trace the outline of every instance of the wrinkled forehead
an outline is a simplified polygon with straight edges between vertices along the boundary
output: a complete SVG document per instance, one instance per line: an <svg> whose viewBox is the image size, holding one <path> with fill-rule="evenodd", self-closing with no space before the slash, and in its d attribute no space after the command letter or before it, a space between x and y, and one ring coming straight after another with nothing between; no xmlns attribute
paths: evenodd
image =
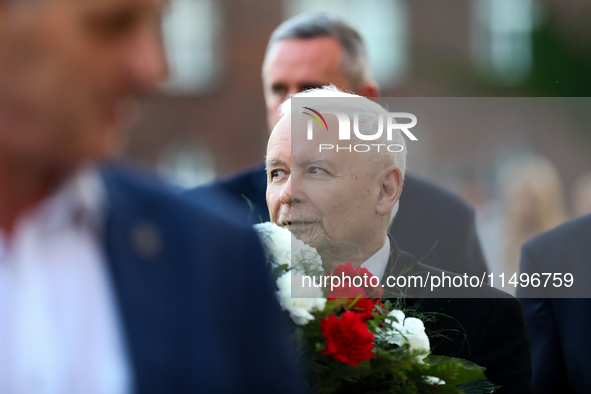
<svg viewBox="0 0 591 394"><path fill-rule="evenodd" d="M331 144L336 145L339 141L339 127L337 118L328 114L321 117L311 111L305 109L299 113L288 116L291 130L292 149L310 149L319 151L321 145Z"/></svg>
<svg viewBox="0 0 591 394"><path fill-rule="evenodd" d="M282 117L273 130L270 136L267 147L267 160L279 160L296 164L305 162L309 162L312 158L321 156L326 157L326 155L318 155L319 151L318 144L332 142L334 138L331 133L327 133L326 129L322 130L317 125L313 126L314 131L319 134L312 140L308 139L308 119L297 115L293 116L289 113Z"/></svg>
<svg viewBox="0 0 591 394"><path fill-rule="evenodd" d="M320 165L329 165L337 169L343 169L352 168L364 163L359 154L342 149L338 150L333 148L340 144L343 147L349 144L344 144L338 138L338 122L336 117L327 116L322 119L315 119L306 115L302 116L297 114L291 118L291 145L292 165L297 166L306 166L315 164ZM326 149L332 145L333 149Z"/></svg>
<svg viewBox="0 0 591 394"><path fill-rule="evenodd" d="M288 117L284 117L275 126L270 135L267 145L266 163L280 161L285 162L289 162L291 158L291 125Z"/></svg>

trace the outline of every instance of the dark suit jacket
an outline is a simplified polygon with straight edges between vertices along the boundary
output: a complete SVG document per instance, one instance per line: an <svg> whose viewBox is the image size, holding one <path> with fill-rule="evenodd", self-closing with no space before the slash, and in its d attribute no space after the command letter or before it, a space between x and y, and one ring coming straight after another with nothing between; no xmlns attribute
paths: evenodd
<svg viewBox="0 0 591 394"><path fill-rule="evenodd" d="M422 262L431 266L462 274L480 275L487 270L478 237L475 230L474 212L458 198L436 186L411 175L406 175L399 211L390 228L389 232L393 235L400 247L415 256ZM232 220L237 220L252 224L269 221L269 215L266 203L266 172L264 166L257 166L235 175L204 186L187 191L187 196L195 200L205 202L210 209L223 215Z"/></svg>
<svg viewBox="0 0 591 394"><path fill-rule="evenodd" d="M591 393L591 341L589 337L591 330L591 300L588 295L589 283L591 276L591 244L588 239L591 232L591 214L566 223L535 238L525 244L522 250L521 271L529 274L537 273L571 272L574 277L574 284L579 284L578 289L572 289L574 297L583 295L587 298L523 298L540 295L528 288L518 288L517 294L523 305L531 338L533 366L532 385L535 393ZM569 296L567 291L548 295Z"/></svg>
<svg viewBox="0 0 591 394"><path fill-rule="evenodd" d="M434 320L425 322L425 327L431 335L438 334L442 336L430 338L432 354L464 358L486 368L485 374L492 382L505 386L497 393L531 393L531 361L529 341L524 315L520 303L513 297L508 294L484 284L483 287L454 290L456 298L447 298L448 294L440 289L430 294L430 289L417 288L404 290L406 308L415 309L417 313L433 313ZM386 290L384 297L388 297L389 292L386 283L388 275L419 275L424 278L436 275L440 277L443 271L417 262L413 256L400 250L391 238L391 256L382 281ZM444 273L450 276L458 276L448 271ZM438 297L444 293L446 298Z"/></svg>
<svg viewBox="0 0 591 394"><path fill-rule="evenodd" d="M104 230L105 252L119 306L137 393L255 393L299 392L298 376L283 317L273 293L273 285L258 237L252 229L232 224L194 203L168 192L159 184L111 167L103 169L102 173L108 196L108 215Z"/></svg>

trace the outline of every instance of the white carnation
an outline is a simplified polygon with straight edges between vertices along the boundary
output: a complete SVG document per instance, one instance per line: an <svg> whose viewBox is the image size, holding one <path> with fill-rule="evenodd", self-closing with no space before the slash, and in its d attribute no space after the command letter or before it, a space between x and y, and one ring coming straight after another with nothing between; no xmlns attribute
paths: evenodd
<svg viewBox="0 0 591 394"><path fill-rule="evenodd" d="M306 244L302 241L296 238L286 227L282 227L270 222L266 222L253 226L260 235L265 247L272 257L272 263L274 268L285 265L289 268L293 268L300 272L313 275L322 272L322 260L316 249Z"/></svg>
<svg viewBox="0 0 591 394"><path fill-rule="evenodd" d="M255 229L260 235L265 247L273 257L272 262L274 268L278 266L286 265L291 269L291 257L292 235L288 228L282 227L270 222L265 222L254 226Z"/></svg>
<svg viewBox="0 0 591 394"><path fill-rule="evenodd" d="M419 350L423 352L417 356L419 361L421 361L427 356L430 349L429 339L425 332L424 323L419 319L410 317L406 318L403 312L399 310L393 310L389 312L388 316L397 319L385 319L386 323L391 325L392 328L386 331L384 337L387 342L391 344L395 344L401 346L405 344L409 344L409 347L414 350Z"/></svg>
<svg viewBox="0 0 591 394"><path fill-rule="evenodd" d="M294 322L298 325L305 325L314 319L311 313L314 310L322 311L324 309L327 299L322 297L322 289L315 287L301 287L302 280L302 275L294 273L287 272L277 279L278 292L277 293L280 304L283 310L287 311ZM292 298L292 275L294 275L293 281L295 285L300 287L298 290L300 295L301 294L307 298Z"/></svg>

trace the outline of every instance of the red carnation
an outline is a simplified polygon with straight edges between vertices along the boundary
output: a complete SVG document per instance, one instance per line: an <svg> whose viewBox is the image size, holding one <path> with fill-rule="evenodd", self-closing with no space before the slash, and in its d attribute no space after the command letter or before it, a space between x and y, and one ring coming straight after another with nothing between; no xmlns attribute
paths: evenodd
<svg viewBox="0 0 591 394"><path fill-rule="evenodd" d="M344 264L339 264L336 268L332 270L331 274L336 276L340 276L343 274L350 277L357 276L363 276L364 273L366 273L370 276L374 276L366 268L362 268L360 265L354 268L353 269L352 263L348 262Z"/></svg>
<svg viewBox="0 0 591 394"><path fill-rule="evenodd" d="M373 317L374 304L373 300L369 299L361 298L356 301L354 305L349 308L349 310L360 315L361 320L365 322Z"/></svg>
<svg viewBox="0 0 591 394"><path fill-rule="evenodd" d="M353 299L358 297L369 298L381 298L383 291L382 286L378 283L376 287L372 286L371 279L374 275L368 270L359 266L354 269L351 263L344 264L341 264L328 273L341 279L339 286L334 287L327 293L327 298L331 299L338 298L348 298ZM359 276L359 279L353 279ZM379 282L374 280L374 283Z"/></svg>
<svg viewBox="0 0 591 394"><path fill-rule="evenodd" d="M374 336L368 329L367 325L362 322L360 315L354 312L344 312L340 320L334 313L320 321L320 325L323 335L327 342L326 347L323 352L324 355L328 355L332 357L336 360L352 366L355 366L374 357L373 347Z"/></svg>

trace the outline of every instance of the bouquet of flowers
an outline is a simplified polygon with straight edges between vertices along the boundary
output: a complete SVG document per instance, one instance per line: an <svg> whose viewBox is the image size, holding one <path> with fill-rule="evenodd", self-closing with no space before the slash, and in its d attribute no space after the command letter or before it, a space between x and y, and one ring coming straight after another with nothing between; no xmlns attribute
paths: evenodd
<svg viewBox="0 0 591 394"><path fill-rule="evenodd" d="M381 301L382 286L372 286L366 279L373 276L366 268L354 267L349 263L340 265L327 274L341 276L367 278L363 281L352 281L362 286L343 283L338 287L303 286L303 278L327 276L321 258L315 249L294 237L289 230L271 223L264 223L255 226L265 245L278 288L277 295L281 306L289 315L294 324L294 331L302 356L309 368L312 388L319 393L491 393L499 388L485 379L484 369L466 360L432 355L429 340L422 321L414 317L407 317L403 310L395 309L390 301Z"/></svg>

